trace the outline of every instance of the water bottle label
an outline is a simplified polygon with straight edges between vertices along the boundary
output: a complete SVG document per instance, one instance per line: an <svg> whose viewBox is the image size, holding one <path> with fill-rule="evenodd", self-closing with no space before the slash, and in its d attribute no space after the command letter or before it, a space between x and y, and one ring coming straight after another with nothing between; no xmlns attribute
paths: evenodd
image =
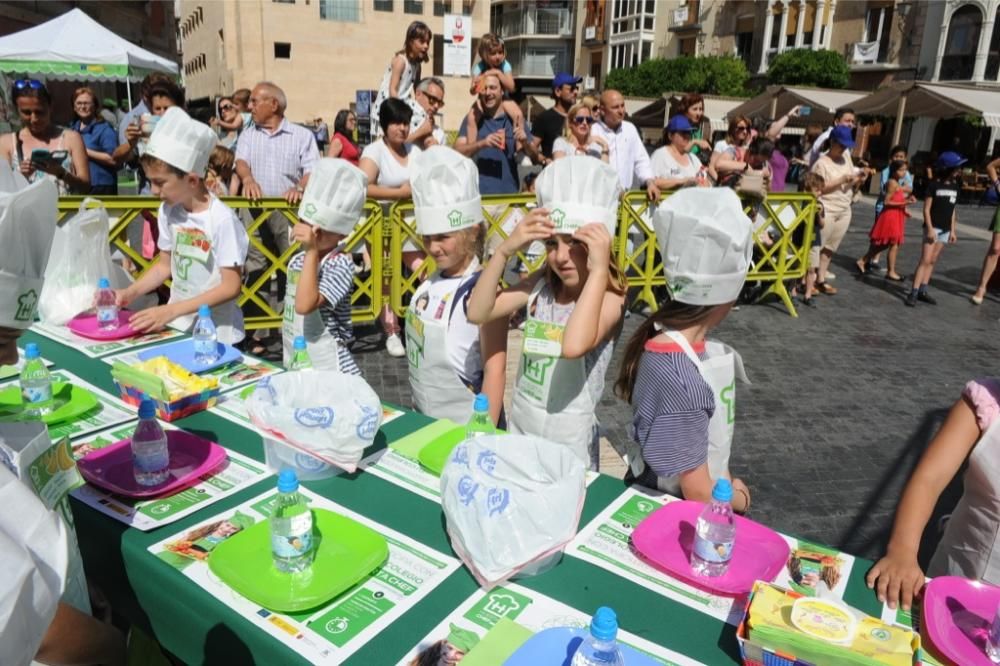
<svg viewBox="0 0 1000 666"><path fill-rule="evenodd" d="M215 355L217 347L216 341L211 339L205 340L200 340L195 338L193 343L195 354Z"/></svg>
<svg viewBox="0 0 1000 666"><path fill-rule="evenodd" d="M166 469L169 465L169 450L164 446L161 450L146 452L139 454L133 452L133 464L136 470L142 473L156 473Z"/></svg>
<svg viewBox="0 0 1000 666"><path fill-rule="evenodd" d="M97 319L99 323L110 323L116 320L117 314L115 308L109 307L97 309Z"/></svg>
<svg viewBox="0 0 1000 666"><path fill-rule="evenodd" d="M23 402L32 404L48 402L52 397L52 388L50 383L45 385L33 387L29 386L22 387L21 393Z"/></svg>
<svg viewBox="0 0 1000 666"><path fill-rule="evenodd" d="M311 512L307 511L287 519L287 534L276 534L272 533L271 538L272 550L275 556L285 558L293 558L305 555L312 550L312 517Z"/></svg>
<svg viewBox="0 0 1000 666"><path fill-rule="evenodd" d="M707 562L714 563L723 563L729 561L732 554L733 542L713 542L696 535L694 546L694 553L701 559Z"/></svg>

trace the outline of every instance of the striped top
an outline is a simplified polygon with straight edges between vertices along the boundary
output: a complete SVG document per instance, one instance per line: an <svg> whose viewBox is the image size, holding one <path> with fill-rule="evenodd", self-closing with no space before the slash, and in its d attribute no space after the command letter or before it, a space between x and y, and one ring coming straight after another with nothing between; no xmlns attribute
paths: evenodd
<svg viewBox="0 0 1000 666"><path fill-rule="evenodd" d="M671 477L693 469L707 462L709 423L716 407L712 390L693 363L676 343L651 340L646 343L639 365L633 395L634 414L632 436L641 447L644 461L660 477ZM691 346L701 359L705 359L705 346L703 342Z"/></svg>
<svg viewBox="0 0 1000 666"><path fill-rule="evenodd" d="M319 281L318 290L324 301L319 310L320 315L330 334L338 340L338 358L341 372L348 374L362 375L347 346L354 341L353 327L351 319L351 295L353 287L354 264L349 254L334 253L326 256L320 261L318 273ZM302 271L305 254L301 252L293 257L289 265L289 271Z"/></svg>

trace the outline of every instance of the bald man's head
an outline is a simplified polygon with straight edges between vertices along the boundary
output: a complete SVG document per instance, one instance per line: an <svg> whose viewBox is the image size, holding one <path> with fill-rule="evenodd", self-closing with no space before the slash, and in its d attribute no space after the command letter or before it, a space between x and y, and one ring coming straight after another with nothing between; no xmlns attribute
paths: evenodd
<svg viewBox="0 0 1000 666"><path fill-rule="evenodd" d="M616 90L610 89L603 92L600 99L603 121L610 129L617 129L621 124L625 117L625 103L624 98L620 92Z"/></svg>
<svg viewBox="0 0 1000 666"><path fill-rule="evenodd" d="M270 128L279 124L287 107L287 99L282 89L270 82L259 82L253 89L249 102L249 107L254 123L259 126Z"/></svg>

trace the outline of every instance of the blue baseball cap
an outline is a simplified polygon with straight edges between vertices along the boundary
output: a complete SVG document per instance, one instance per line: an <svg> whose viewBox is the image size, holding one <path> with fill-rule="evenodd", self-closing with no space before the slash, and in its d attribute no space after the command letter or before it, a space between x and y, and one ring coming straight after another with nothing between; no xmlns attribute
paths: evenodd
<svg viewBox="0 0 1000 666"><path fill-rule="evenodd" d="M574 86L578 85L583 81L582 77L578 77L568 73L561 72L554 77L552 85L553 89L558 89L565 85L569 85Z"/></svg>
<svg viewBox="0 0 1000 666"><path fill-rule="evenodd" d="M941 169L945 169L958 167L966 163L968 160L958 153L953 151L946 151L939 156L935 162L935 168Z"/></svg>
<svg viewBox="0 0 1000 666"><path fill-rule="evenodd" d="M693 132L695 128L691 124L687 117L681 113L672 117L669 121L665 129L668 133L679 132Z"/></svg>
<svg viewBox="0 0 1000 666"><path fill-rule="evenodd" d="M830 139L847 148L853 148L856 144L856 143L852 135L852 131L850 127L841 125L834 127L830 135Z"/></svg>

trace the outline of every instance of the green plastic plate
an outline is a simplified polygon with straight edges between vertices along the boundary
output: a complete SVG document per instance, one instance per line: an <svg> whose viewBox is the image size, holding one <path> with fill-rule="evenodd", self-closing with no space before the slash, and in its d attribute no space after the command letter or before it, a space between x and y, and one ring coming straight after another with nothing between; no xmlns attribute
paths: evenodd
<svg viewBox="0 0 1000 666"><path fill-rule="evenodd" d="M317 608L353 586L382 564L388 558L388 545L384 537L367 527L336 513L320 509L313 509L315 557L310 568L294 574L280 572L273 566L269 521L262 521L220 543L208 557L210 570L221 580L247 599L270 610L281 612L294 612Z"/></svg>
<svg viewBox="0 0 1000 666"><path fill-rule="evenodd" d="M466 428L459 426L441 434L421 449L418 454L418 459L421 464L436 475L440 476L452 452L458 444L466 439Z"/></svg>
<svg viewBox="0 0 1000 666"><path fill-rule="evenodd" d="M57 408L41 417L42 423L53 424L74 419L98 407L99 402L94 394L87 390L65 382L54 382L53 387L53 403ZM27 421L36 419L25 412L19 386L15 384L0 391L0 421Z"/></svg>

